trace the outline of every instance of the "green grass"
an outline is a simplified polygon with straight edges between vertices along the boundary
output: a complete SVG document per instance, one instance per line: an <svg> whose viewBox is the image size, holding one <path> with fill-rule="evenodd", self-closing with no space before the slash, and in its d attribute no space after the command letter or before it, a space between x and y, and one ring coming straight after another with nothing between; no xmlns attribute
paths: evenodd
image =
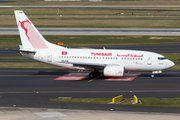
<svg viewBox="0 0 180 120"><path fill-rule="evenodd" d="M65 45L63 46L83 46L102 45L120 45L139 44L161 44L176 43L180 43L180 36L176 36L164 37L160 36L156 37L152 36L60 36L54 35L56 36L51 35L47 35L45 36L44 36L48 41L55 44L57 42L61 42ZM3 48L17 48L21 43L19 35L11 35L13 36L5 35L0 35L0 47Z"/></svg>
<svg viewBox="0 0 180 120"><path fill-rule="evenodd" d="M137 104L133 105L131 102L132 99L133 101L133 98L124 98L124 101L116 105L125 105L140 106L146 106L161 107L180 107L180 98L175 98L175 100L159 100L156 98L137 98L144 104ZM113 100L110 98L76 98L68 99L64 99L60 98L62 99L54 98L56 99L49 99L53 101L64 102L69 102L82 103L86 103L101 104L107 104Z"/></svg>
<svg viewBox="0 0 180 120"><path fill-rule="evenodd" d="M53 43L59 42L63 42L65 46L82 46L87 45L85 46L92 45L120 45L137 44L159 44L176 43L180 43L180 37L160 37L142 36L45 36L46 39Z"/></svg>
<svg viewBox="0 0 180 120"><path fill-rule="evenodd" d="M54 68L61 69L61 67L58 67L51 65L39 62L0 62L0 68Z"/></svg>
<svg viewBox="0 0 180 120"><path fill-rule="evenodd" d="M69 102L84 103L89 103L102 104L106 104L112 100L109 98L76 98L68 99L64 99L60 98L62 99L56 98L55 99L51 99L49 100L56 101L65 102Z"/></svg>
<svg viewBox="0 0 180 120"><path fill-rule="evenodd" d="M174 62L179 62L180 62L180 61L178 61L178 58L180 58L180 53L160 53L163 55L168 59Z"/></svg>
<svg viewBox="0 0 180 120"><path fill-rule="evenodd" d="M11 56L7 57L0 57L0 59L29 59L29 58L22 56Z"/></svg>
<svg viewBox="0 0 180 120"><path fill-rule="evenodd" d="M174 66L173 67L168 69L169 70L180 70L180 65L178 64Z"/></svg>
<svg viewBox="0 0 180 120"><path fill-rule="evenodd" d="M180 28L180 23L178 14L180 14L180 11L174 11L174 8L119 8L85 8L62 8L59 12L59 16L61 13L62 17L57 18L57 8L55 7L53 8L19 8L24 11L29 18L36 27L43 27L45 28L50 27L54 27L59 28L57 27L74 28L79 28L77 27L84 28ZM0 11L0 27L13 27L17 28L17 26L14 14L14 8L1 8ZM68 3L70 2L45 2L41 1L41 4L44 3L48 4L53 3L57 5L57 3L61 4ZM123 18L122 15L115 15L115 13L124 13ZM172 1L168 3L170 3L175 2L176 4L180 3L180 1L176 2ZM29 2L35 4L38 2L32 1L34 2ZM93 4L97 4L97 2L90 2ZM163 10L160 12L156 12L156 10ZM140 9L146 9L144 10L138 10ZM119 1L118 3L122 5ZM157 3L162 3L162 1L160 2ZM168 10L172 10L173 11L168 11ZM135 3L137 2L133 2L133 4ZM79 2L82 3L84 2Z"/></svg>

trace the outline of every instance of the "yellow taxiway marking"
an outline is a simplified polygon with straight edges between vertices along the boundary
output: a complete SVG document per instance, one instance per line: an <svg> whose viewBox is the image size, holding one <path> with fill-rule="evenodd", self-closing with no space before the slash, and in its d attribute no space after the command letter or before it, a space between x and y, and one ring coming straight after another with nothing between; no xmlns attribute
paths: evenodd
<svg viewBox="0 0 180 120"><path fill-rule="evenodd" d="M100 75L99 76L88 81L89 82L91 82L96 79L102 76L102 74Z"/></svg>

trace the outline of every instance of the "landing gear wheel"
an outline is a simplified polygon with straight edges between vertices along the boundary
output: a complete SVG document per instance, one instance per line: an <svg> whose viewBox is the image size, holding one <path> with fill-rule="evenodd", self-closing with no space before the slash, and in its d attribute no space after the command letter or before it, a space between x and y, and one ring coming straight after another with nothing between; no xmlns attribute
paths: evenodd
<svg viewBox="0 0 180 120"><path fill-rule="evenodd" d="M154 76L155 75L151 74L151 78L154 78Z"/></svg>
<svg viewBox="0 0 180 120"><path fill-rule="evenodd" d="M92 79L95 77L94 73L91 72L89 75L89 78Z"/></svg>
<svg viewBox="0 0 180 120"><path fill-rule="evenodd" d="M92 72L89 74L89 78L92 79L98 76L99 74L99 72L97 71L93 71L95 72Z"/></svg>
<svg viewBox="0 0 180 120"><path fill-rule="evenodd" d="M99 74L99 72L97 71L94 72L95 77L97 77Z"/></svg>

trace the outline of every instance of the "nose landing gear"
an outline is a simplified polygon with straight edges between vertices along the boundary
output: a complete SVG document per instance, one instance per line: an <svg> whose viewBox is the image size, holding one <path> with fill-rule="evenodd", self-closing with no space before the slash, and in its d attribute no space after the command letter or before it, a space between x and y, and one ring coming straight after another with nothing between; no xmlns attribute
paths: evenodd
<svg viewBox="0 0 180 120"><path fill-rule="evenodd" d="M155 77L154 74L151 74L151 78L154 78Z"/></svg>
<svg viewBox="0 0 180 120"><path fill-rule="evenodd" d="M158 71L152 71L151 78L154 78L156 76L153 74L159 74L163 72L160 70Z"/></svg>

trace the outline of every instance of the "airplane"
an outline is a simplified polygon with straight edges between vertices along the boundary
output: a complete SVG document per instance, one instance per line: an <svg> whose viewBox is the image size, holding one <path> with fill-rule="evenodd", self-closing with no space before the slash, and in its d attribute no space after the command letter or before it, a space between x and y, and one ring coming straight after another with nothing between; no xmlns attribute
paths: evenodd
<svg viewBox="0 0 180 120"><path fill-rule="evenodd" d="M87 49L73 48L69 48L50 43L43 37L33 24L28 18L23 11L19 10L14 11L19 32L21 40L22 45L19 45L20 49L18 51L24 56L41 62L53 65L70 69L74 69L81 70L90 71L89 76L90 79L97 77L101 72L106 77L123 77L127 73L131 71L145 71L152 72L150 77L154 77L155 74L162 73L162 70L172 67L175 65L173 62L165 58L164 56L157 53L147 51L129 50L120 50L104 49L106 48L100 49Z"/></svg>

